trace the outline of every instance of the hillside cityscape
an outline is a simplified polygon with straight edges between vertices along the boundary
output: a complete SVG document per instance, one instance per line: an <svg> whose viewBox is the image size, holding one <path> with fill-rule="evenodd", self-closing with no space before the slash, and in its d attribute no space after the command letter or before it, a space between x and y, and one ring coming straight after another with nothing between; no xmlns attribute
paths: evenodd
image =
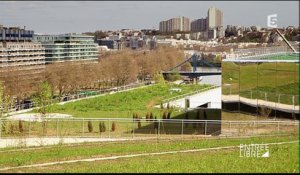
<svg viewBox="0 0 300 175"><path fill-rule="evenodd" d="M54 34L36 30L26 23L31 19L22 20L24 26L10 26L0 21L0 173L47 173L51 172L68 173L218 173L299 173L299 61L300 26L277 27L277 14L269 14L266 18L266 26L253 25L249 26L224 23L226 16L221 7L212 6L207 9L206 14L193 19L185 15L169 17L160 16L156 27L141 29L124 28L115 30L98 29L79 33L69 32ZM134 5L131 13L137 13Z"/></svg>

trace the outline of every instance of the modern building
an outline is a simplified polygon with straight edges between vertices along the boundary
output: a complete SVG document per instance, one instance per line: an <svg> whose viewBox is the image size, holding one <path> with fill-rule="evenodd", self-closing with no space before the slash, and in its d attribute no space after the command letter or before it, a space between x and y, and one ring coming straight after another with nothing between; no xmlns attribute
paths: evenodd
<svg viewBox="0 0 300 175"><path fill-rule="evenodd" d="M220 10L214 7L210 7L208 10L207 21L208 19L208 28L213 29L211 28L223 27L223 12Z"/></svg>
<svg viewBox="0 0 300 175"><path fill-rule="evenodd" d="M203 32L207 30L208 28L208 23L207 18L200 18L202 19L197 19L192 21L191 24L191 32Z"/></svg>
<svg viewBox="0 0 300 175"><path fill-rule="evenodd" d="M45 48L45 54L46 64L47 64L55 62L76 61L97 61L98 59L98 54L97 45L94 41L94 37L92 36L85 35L79 34L63 34L59 35L34 35L34 40L42 43L42 44Z"/></svg>
<svg viewBox="0 0 300 175"><path fill-rule="evenodd" d="M4 79L10 75L14 75L20 79L28 78L31 79L41 76L41 74L45 68L45 49L40 43L32 41L34 32L30 30L21 29L18 27L6 27L0 26L0 79Z"/></svg>
<svg viewBox="0 0 300 175"><path fill-rule="evenodd" d="M272 118L280 118L299 119L299 53L292 53L290 50L282 48L273 48L265 47L267 48L245 49L241 49L239 52L238 57L227 58L222 61L222 111L246 114L259 117Z"/></svg>
<svg viewBox="0 0 300 175"><path fill-rule="evenodd" d="M5 27L2 25L0 25L0 41L4 41L11 42L17 41L28 42L32 41L33 37L34 31L30 30L25 30L25 26L24 29L22 29L19 27Z"/></svg>
<svg viewBox="0 0 300 175"><path fill-rule="evenodd" d="M161 21L159 24L159 31L162 32L186 32L190 31L190 22L189 18L185 17L182 16L182 17L173 18L165 21Z"/></svg>

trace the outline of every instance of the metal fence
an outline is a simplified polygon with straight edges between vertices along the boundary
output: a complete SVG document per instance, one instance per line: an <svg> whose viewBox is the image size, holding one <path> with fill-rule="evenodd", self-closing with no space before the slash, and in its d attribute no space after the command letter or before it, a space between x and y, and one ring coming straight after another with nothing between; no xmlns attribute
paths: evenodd
<svg viewBox="0 0 300 175"><path fill-rule="evenodd" d="M143 119L121 118L73 118L69 119L55 118L43 118L42 120L36 121L25 121L6 119L0 119L0 138L34 138L57 137L62 138L73 137L113 138L143 138L156 137L169 138L176 137L199 136L241 136L262 135L285 134L298 134L299 122L297 121L281 121L267 120L245 121L210 120L197 120L175 119Z"/></svg>
<svg viewBox="0 0 300 175"><path fill-rule="evenodd" d="M222 93L224 95L239 95L242 97L244 97L250 99L258 99L271 102L278 103L286 104L294 106L299 106L299 95L287 94L272 92L263 91L259 90L250 90L240 91L239 94L236 90L236 88L231 88L231 86L223 86Z"/></svg>
<svg viewBox="0 0 300 175"><path fill-rule="evenodd" d="M228 56L226 56L226 59L244 59L251 58L251 59L259 57L268 56L274 55L274 56L278 55L287 54L293 53L291 49L290 49L286 46L277 46L275 47L263 47L257 48L239 49L235 50L233 54L228 54ZM299 53L299 47L295 47L295 48Z"/></svg>

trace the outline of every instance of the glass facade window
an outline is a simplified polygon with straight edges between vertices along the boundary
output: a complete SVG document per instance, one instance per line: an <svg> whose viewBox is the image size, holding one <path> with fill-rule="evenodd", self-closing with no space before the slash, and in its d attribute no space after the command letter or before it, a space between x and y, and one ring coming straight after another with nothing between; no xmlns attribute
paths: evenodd
<svg viewBox="0 0 300 175"><path fill-rule="evenodd" d="M225 59L222 63L222 110L227 111L245 113L261 117L284 118L299 119L299 54L282 54L270 56L265 56L257 57L257 59Z"/></svg>

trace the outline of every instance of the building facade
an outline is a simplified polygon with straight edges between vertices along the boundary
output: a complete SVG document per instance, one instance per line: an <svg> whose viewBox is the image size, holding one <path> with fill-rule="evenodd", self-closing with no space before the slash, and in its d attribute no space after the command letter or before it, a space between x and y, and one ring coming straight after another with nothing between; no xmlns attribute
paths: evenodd
<svg viewBox="0 0 300 175"><path fill-rule="evenodd" d="M241 113L251 115L258 117L273 118L280 118L299 119L299 54L287 52L280 52L276 53L257 55L244 56L242 55L236 58L229 58L222 60L222 110L228 112ZM246 48L245 53L249 53Z"/></svg>
<svg viewBox="0 0 300 175"><path fill-rule="evenodd" d="M197 19L192 21L191 24L191 32L203 32L207 30L209 28L207 27L208 23L207 18L200 18L202 19Z"/></svg>
<svg viewBox="0 0 300 175"><path fill-rule="evenodd" d="M17 41L28 42L32 41L34 32L35 31L22 29L19 27L6 27L2 25L0 25L0 41L5 41L9 42L10 41L12 42Z"/></svg>
<svg viewBox="0 0 300 175"><path fill-rule="evenodd" d="M190 22L189 18L185 17L182 16L182 17L173 18L165 21L161 21L159 24L159 31L162 32L182 32L180 31L186 32L190 31Z"/></svg>
<svg viewBox="0 0 300 175"><path fill-rule="evenodd" d="M98 44L94 43L94 39L93 36L90 36L78 34L64 34L60 35L34 35L34 40L42 43L42 44L45 48L45 54L46 64L52 63L54 62L77 61L97 61L98 59L98 54L97 45Z"/></svg>
<svg viewBox="0 0 300 175"><path fill-rule="evenodd" d="M208 24L208 28L213 29L211 28L223 27L223 12L220 10L214 7L210 7L208 10L208 16L207 14Z"/></svg>
<svg viewBox="0 0 300 175"><path fill-rule="evenodd" d="M13 77L18 78L19 80L40 78L45 69L45 49L40 43L32 41L34 32L30 30L25 30L18 27L6 27L0 26L0 81L9 81L8 77L12 78Z"/></svg>

